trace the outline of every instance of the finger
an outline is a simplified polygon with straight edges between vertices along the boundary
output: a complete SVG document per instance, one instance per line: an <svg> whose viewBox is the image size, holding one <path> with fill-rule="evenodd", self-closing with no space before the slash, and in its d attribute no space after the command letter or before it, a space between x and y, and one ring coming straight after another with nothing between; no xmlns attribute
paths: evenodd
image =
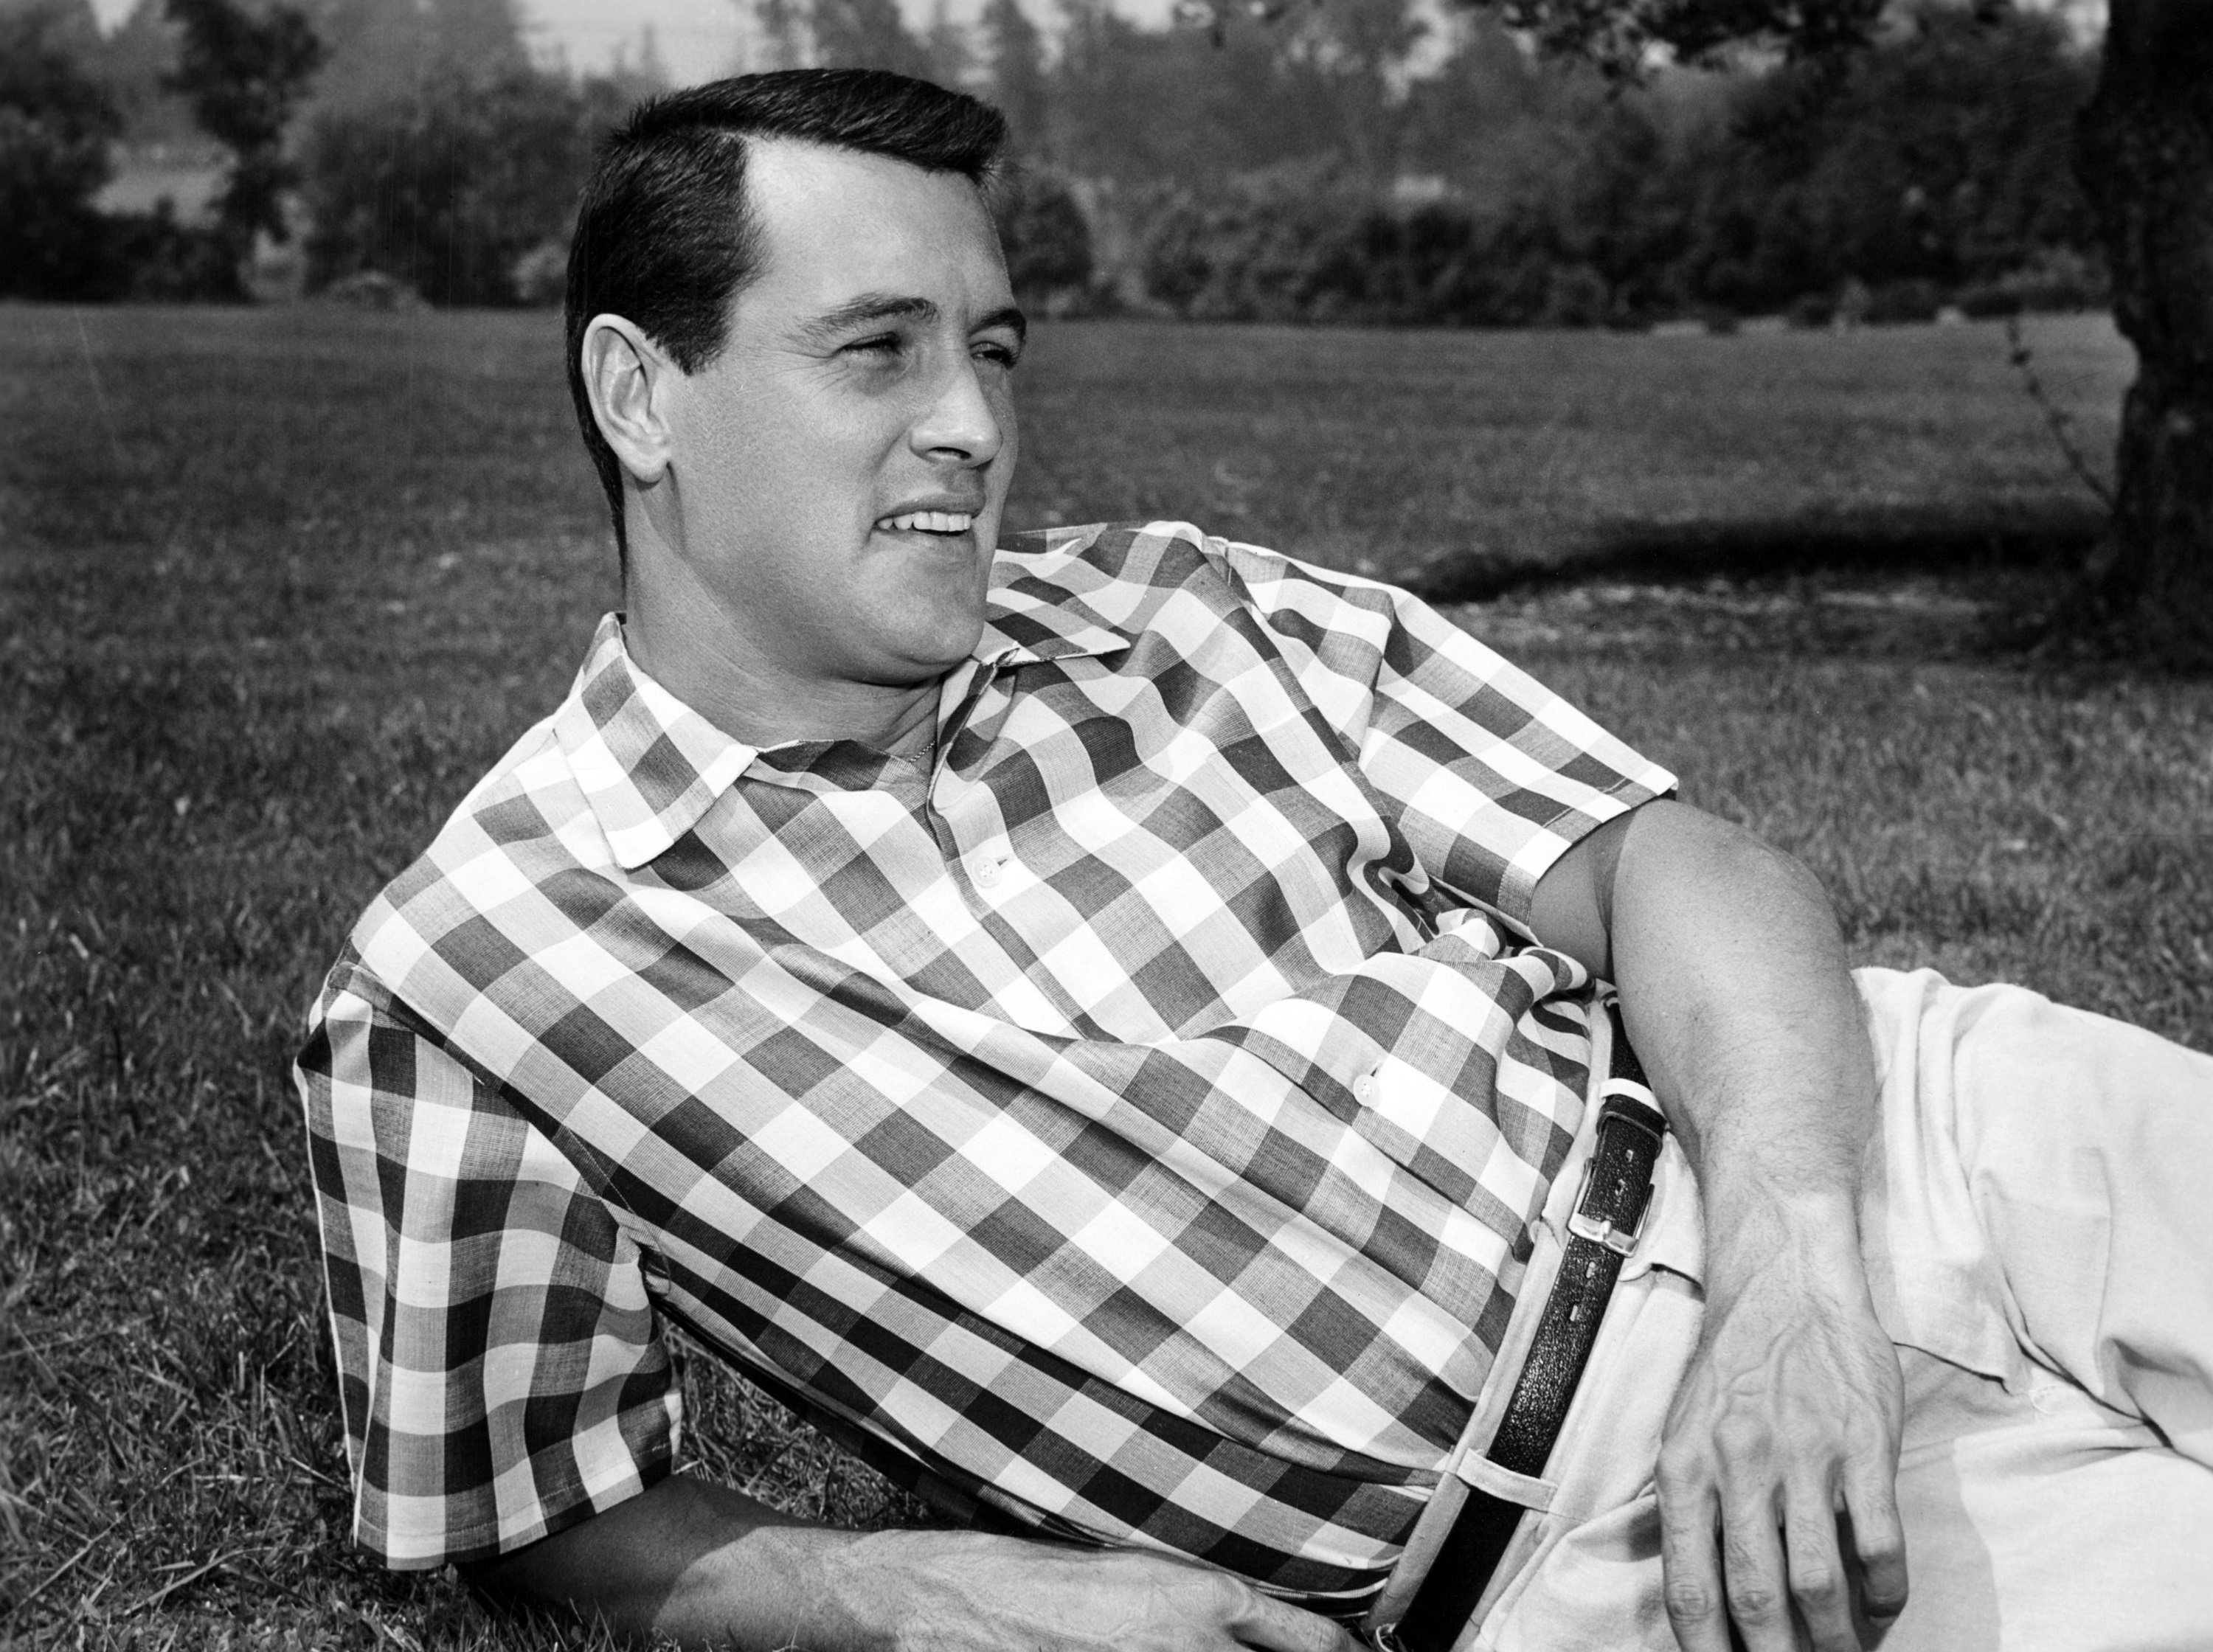
<svg viewBox="0 0 2213 1652"><path fill-rule="evenodd" d="M1796 1639L1791 1618L1780 1528L1772 1497L1752 1497L1723 1501L1721 1545L1722 1582L1729 1617L1743 1638L1747 1652L1796 1652Z"/></svg>
<svg viewBox="0 0 2213 1652"><path fill-rule="evenodd" d="M1853 1623L1850 1576L1839 1547L1835 1497L1825 1484L1801 1480L1786 1496L1783 1532L1789 1598L1816 1652L1859 1652L1859 1639Z"/></svg>
<svg viewBox="0 0 2213 1652"><path fill-rule="evenodd" d="M1882 1630L1904 1610L1910 1592L1905 1542L1896 1501L1894 1468L1889 1462L1848 1467L1844 1496L1846 1541L1857 1565L1859 1606L1872 1629Z"/></svg>
<svg viewBox="0 0 2213 1652"><path fill-rule="evenodd" d="M1664 1602L1681 1652L1729 1652L1720 1558L1716 1540L1718 1506L1710 1481L1700 1469L1674 1466L1664 1452L1659 1472Z"/></svg>
<svg viewBox="0 0 2213 1652"><path fill-rule="evenodd" d="M1234 1584L1238 1597L1223 1619L1237 1644L1266 1652L1362 1652L1358 1643L1339 1625L1283 1602L1239 1580L1224 1580Z"/></svg>

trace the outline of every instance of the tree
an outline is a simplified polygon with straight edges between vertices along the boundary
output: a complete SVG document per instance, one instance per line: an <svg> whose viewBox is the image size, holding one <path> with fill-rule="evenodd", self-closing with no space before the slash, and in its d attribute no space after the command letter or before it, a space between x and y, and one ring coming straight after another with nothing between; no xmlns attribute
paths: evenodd
<svg viewBox="0 0 2213 1652"><path fill-rule="evenodd" d="M529 67L514 0L312 0L319 30L330 47L329 63L314 98L316 113L375 107L419 95L436 71L455 68L482 77L497 77Z"/></svg>
<svg viewBox="0 0 2213 1652"><path fill-rule="evenodd" d="M1285 34L1238 6L1212 30L1185 27L1145 29L1120 15L1106 0L1063 0L1067 23L1052 80L1054 159L1074 174L1128 185L1191 185L1333 152L1341 135L1315 112L1333 109L1329 88L1309 58L1288 50Z"/></svg>
<svg viewBox="0 0 2213 1652"><path fill-rule="evenodd" d="M1018 0L989 0L980 18L992 99L1008 119L1018 149L1033 156L1048 153L1048 118L1050 101L1043 36Z"/></svg>
<svg viewBox="0 0 2213 1652"><path fill-rule="evenodd" d="M2082 607L2089 627L2136 655L2201 669L2213 668L2213 7L2202 0L2112 0L2098 87L2077 122L2075 163L2101 224L2117 323L2138 353L2138 376L2126 396L2116 461L2116 505ZM1709 63L1746 46L1815 59L1866 45L1877 35L1887 0L1469 0L1491 7L1552 52L1592 58L1618 76L1636 76L1657 49L1687 62ZM2013 9L2010 0L1975 0L1978 16L1999 20Z"/></svg>
<svg viewBox="0 0 2213 1652"><path fill-rule="evenodd" d="M1338 144L1356 174L1374 187L1385 187L1398 170L1409 113L1406 92L1411 57L1430 33L1430 26L1406 0L1332 0L1307 12L1293 27L1284 46L1290 58L1308 69L1324 92Z"/></svg>
<svg viewBox="0 0 2213 1652"><path fill-rule="evenodd" d="M811 62L810 48L806 37L805 0L750 0L750 8L760 33L759 68L772 70L803 67ZM749 0L737 0L741 8L748 7Z"/></svg>
<svg viewBox="0 0 2213 1652"><path fill-rule="evenodd" d="M966 75L967 53L960 28L942 9L929 40L919 38L906 27L897 0L735 0L741 10L750 11L761 41L757 54L762 68L778 69L810 66L880 69L952 85Z"/></svg>
<svg viewBox="0 0 2213 1652"><path fill-rule="evenodd" d="M2078 125L2077 168L2100 219L2112 278L2116 322L2137 350L2140 370L2124 405L2113 518L2092 596L2097 618L2110 629L2138 635L2159 655L2202 666L2213 660L2213 9L2200 0L2112 0L2100 83Z"/></svg>
<svg viewBox="0 0 2213 1652"><path fill-rule="evenodd" d="M465 65L481 76L507 74L527 66L527 55L523 46L515 0L441 0L426 12L430 26L430 51L435 61Z"/></svg>
<svg viewBox="0 0 2213 1652"><path fill-rule="evenodd" d="M818 63L826 67L877 69L929 79L934 68L928 48L906 28L896 0L811 0L811 30Z"/></svg>
<svg viewBox="0 0 2213 1652"><path fill-rule="evenodd" d="M929 70L925 77L943 87L959 88L971 84L978 70L970 27L954 16L948 0L935 0L930 23L920 39Z"/></svg>
<svg viewBox="0 0 2213 1652"><path fill-rule="evenodd" d="M137 0L104 42L94 62L125 122L124 140L127 144L183 144L204 138L196 127L189 107L168 83L176 64L179 30L165 17L162 0Z"/></svg>
<svg viewBox="0 0 2213 1652"><path fill-rule="evenodd" d="M1081 300L1094 275L1094 258L1089 226L1072 192L1064 182L1048 174L1018 168L994 204L1009 279L1019 302L1039 313L1052 313L1064 302Z"/></svg>
<svg viewBox="0 0 2213 1652"><path fill-rule="evenodd" d="M1944 292L1973 303L2038 266L2095 258L2096 224L2068 165L2074 114L2088 99L2096 70L2049 13L2015 14L1978 21L1963 9L1923 2L1880 40L1836 65L1797 64L1731 80L1725 115L1679 166L1692 235L1680 272L1682 290L1731 308L1777 309L1805 296L1832 296L1847 278L1893 298L1917 289L1931 311Z"/></svg>
<svg viewBox="0 0 2213 1652"><path fill-rule="evenodd" d="M329 110L314 119L306 148L305 193L315 227L308 240L310 282L317 285L367 269L397 277L439 305L502 305L543 296L523 275L524 260L550 245L565 244L577 188L588 171L593 137L614 122L625 101L619 86L602 80L581 83L525 67L479 76L447 64L432 69L418 93L369 107Z"/></svg>
<svg viewBox="0 0 2213 1652"><path fill-rule="evenodd" d="M71 42L76 25L90 23L88 9L49 5L0 10L0 294L46 297L79 296L101 277L103 228L90 200L110 176L109 144L121 130L121 119L105 90L82 67Z"/></svg>
<svg viewBox="0 0 2213 1652"><path fill-rule="evenodd" d="M1559 65L1533 60L1496 16L1487 12L1447 13L1441 22L1449 50L1433 71L1409 85L1410 142L1417 166L1454 176L1476 195L1499 194L1512 180L1531 136L1541 128L1581 124L1597 101L1586 83L1592 76L1562 73Z"/></svg>
<svg viewBox="0 0 2213 1652"><path fill-rule="evenodd" d="M285 153L285 137L295 108L325 57L324 47L303 12L284 3L251 11L237 0L166 0L166 15L183 30L178 64L168 83L187 99L201 127L233 152L233 169L216 204L218 232L235 262L244 260L258 232L283 242L289 235L281 197L298 176Z"/></svg>

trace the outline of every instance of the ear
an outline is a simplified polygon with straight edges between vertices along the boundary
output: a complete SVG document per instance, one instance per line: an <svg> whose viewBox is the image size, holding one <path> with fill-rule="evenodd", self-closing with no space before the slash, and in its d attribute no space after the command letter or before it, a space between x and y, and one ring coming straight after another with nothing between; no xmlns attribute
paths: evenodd
<svg viewBox="0 0 2213 1652"><path fill-rule="evenodd" d="M582 344L583 379L597 426L627 473L641 485L650 485L661 480L670 462L669 393L678 367L633 323L621 316L602 314L589 321Z"/></svg>

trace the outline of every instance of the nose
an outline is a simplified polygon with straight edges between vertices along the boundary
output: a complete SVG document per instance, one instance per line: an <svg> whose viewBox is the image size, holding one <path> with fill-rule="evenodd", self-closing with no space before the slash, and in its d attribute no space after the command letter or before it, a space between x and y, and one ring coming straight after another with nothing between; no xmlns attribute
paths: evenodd
<svg viewBox="0 0 2213 1652"><path fill-rule="evenodd" d="M986 383L976 363L963 350L938 386L937 393L910 430L910 442L916 454L934 463L978 467L996 459L1005 442L1005 425L1012 411Z"/></svg>

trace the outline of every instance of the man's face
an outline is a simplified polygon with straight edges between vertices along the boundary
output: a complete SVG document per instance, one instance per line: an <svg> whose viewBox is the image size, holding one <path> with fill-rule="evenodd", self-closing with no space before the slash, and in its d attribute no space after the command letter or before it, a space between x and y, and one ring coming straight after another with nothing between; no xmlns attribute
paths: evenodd
<svg viewBox="0 0 2213 1652"><path fill-rule="evenodd" d="M674 384L671 465L684 558L761 668L794 683L911 685L936 677L971 654L980 633L990 564L1017 448L1009 378L1023 338L995 231L978 190L965 179L883 158L806 144L768 141L753 147L747 181L764 235L762 270L735 301L728 346L715 362Z"/></svg>

